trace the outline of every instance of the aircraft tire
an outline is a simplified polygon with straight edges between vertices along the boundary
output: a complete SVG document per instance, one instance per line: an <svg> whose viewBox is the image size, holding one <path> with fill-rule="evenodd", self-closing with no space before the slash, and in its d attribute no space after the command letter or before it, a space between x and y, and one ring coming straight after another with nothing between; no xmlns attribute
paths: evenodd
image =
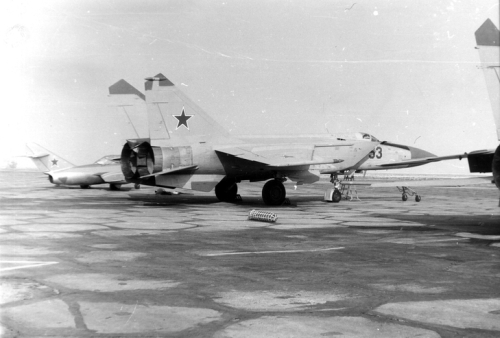
<svg viewBox="0 0 500 338"><path fill-rule="evenodd" d="M262 196L263 200L266 205L281 205L285 202L286 196L286 190L282 182L274 179L267 182L264 186L262 190Z"/></svg>
<svg viewBox="0 0 500 338"><path fill-rule="evenodd" d="M135 185L134 183L134 188L136 189L140 189L140 184L136 183Z"/></svg>
<svg viewBox="0 0 500 338"><path fill-rule="evenodd" d="M407 201L408 197L407 194L404 193L402 196L402 200L405 201Z"/></svg>
<svg viewBox="0 0 500 338"><path fill-rule="evenodd" d="M341 201L342 195L338 189L335 189L332 195L332 202L337 203L339 203Z"/></svg>
<svg viewBox="0 0 500 338"><path fill-rule="evenodd" d="M113 191L119 191L121 186L120 184L110 184L110 190Z"/></svg>
<svg viewBox="0 0 500 338"><path fill-rule="evenodd" d="M80 185L80 188L83 189L89 189L90 187L90 185Z"/></svg>
<svg viewBox="0 0 500 338"><path fill-rule="evenodd" d="M236 183L235 182L225 178L215 186L215 194L219 201L230 202L235 201L237 198L238 187Z"/></svg>
<svg viewBox="0 0 500 338"><path fill-rule="evenodd" d="M416 195L415 197L415 201L418 202L422 201L421 200L421 196L420 195Z"/></svg>

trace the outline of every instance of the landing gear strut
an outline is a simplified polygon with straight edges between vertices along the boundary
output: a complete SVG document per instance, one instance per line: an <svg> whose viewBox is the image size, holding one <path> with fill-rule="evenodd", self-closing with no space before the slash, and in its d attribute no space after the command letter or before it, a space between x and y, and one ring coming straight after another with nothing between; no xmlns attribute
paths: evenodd
<svg viewBox="0 0 500 338"><path fill-rule="evenodd" d="M341 185L337 175L335 174L331 174L330 178L330 182L333 183L334 187L333 189L328 189L325 193L325 201L331 202L338 203L340 202L342 198L342 194L340 190Z"/></svg>
<svg viewBox="0 0 500 338"><path fill-rule="evenodd" d="M215 190L216 197L221 201L228 202L232 202L236 201L241 200L241 197L237 194L238 188L238 187L235 181L226 177L223 179L216 185Z"/></svg>
<svg viewBox="0 0 500 338"><path fill-rule="evenodd" d="M408 200L408 196L415 196L415 200L416 202L420 202L421 200L421 196L415 191L410 188L404 186L402 187L397 187L398 189L402 194L402 199L403 201L407 201Z"/></svg>
<svg viewBox="0 0 500 338"><path fill-rule="evenodd" d="M286 190L281 180L277 179L274 179L267 182L264 186L262 190L262 196L263 200L266 205L281 205L285 203L286 197Z"/></svg>

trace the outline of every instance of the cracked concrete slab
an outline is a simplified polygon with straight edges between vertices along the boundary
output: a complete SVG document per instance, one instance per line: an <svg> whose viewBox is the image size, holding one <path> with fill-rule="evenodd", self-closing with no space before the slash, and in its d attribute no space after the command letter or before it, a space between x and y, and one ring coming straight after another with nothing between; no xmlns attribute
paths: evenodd
<svg viewBox="0 0 500 338"><path fill-rule="evenodd" d="M61 251L51 250L47 248L39 247L22 246L14 245L2 245L0 252L2 257L9 256L27 256L35 255L33 256L44 255L59 254L65 251Z"/></svg>
<svg viewBox="0 0 500 338"><path fill-rule="evenodd" d="M18 327L22 330L22 328L75 328L74 318L70 312L67 304L61 300L57 299L52 299L13 307L6 308L2 310L3 316L8 321L17 323Z"/></svg>
<svg viewBox="0 0 500 338"><path fill-rule="evenodd" d="M371 284L371 286L377 289L395 292L408 292L422 294L437 294L442 293L448 291L448 289L444 287L428 287L413 283L407 284L388 284L383 283L379 284Z"/></svg>
<svg viewBox="0 0 500 338"><path fill-rule="evenodd" d="M81 255L76 258L79 262L88 263L100 263L110 261L130 261L134 260L138 258L147 256L146 253L137 252L119 251L93 251Z"/></svg>
<svg viewBox="0 0 500 338"><path fill-rule="evenodd" d="M220 320L223 314L211 309L168 306L158 306L146 304L101 303L79 302L82 315L85 323L88 328L99 333L112 334L122 334L141 333L141 335L149 332L160 333L171 333L181 331L205 324Z"/></svg>
<svg viewBox="0 0 500 338"><path fill-rule="evenodd" d="M397 317L420 322L444 325L460 328L469 328L500 331L500 298L494 299L464 299L446 300L426 301L391 303L383 305L375 309L376 312Z"/></svg>
<svg viewBox="0 0 500 338"><path fill-rule="evenodd" d="M103 237L111 237L109 238L118 237L135 236L148 235L152 235L152 236L165 234L169 232L175 232L168 230L164 231L160 230L149 230L145 229L143 230L110 230L96 231L92 232L92 235L95 235Z"/></svg>
<svg viewBox="0 0 500 338"><path fill-rule="evenodd" d="M44 224L28 225L24 225L12 226L12 228L19 231L28 232L77 232L93 230L99 230L108 229L108 228L100 225L82 224L66 224L62 223L60 224L54 223L56 224Z"/></svg>
<svg viewBox="0 0 500 338"><path fill-rule="evenodd" d="M181 283L168 280L159 281L157 280L144 280L134 279L124 276L112 274L86 273L88 274L73 274L57 275L47 278L46 281L58 284L67 288L103 292L108 292L123 291L147 289L148 290L153 290L176 287Z"/></svg>
<svg viewBox="0 0 500 338"><path fill-rule="evenodd" d="M439 334L429 330L396 324L371 321L361 317L321 317L299 316L266 316L255 319L247 320L231 325L215 334L213 338L259 338L263 337L284 338L301 338L305 337L312 338L336 337L353 338L365 337L374 338L399 338L404 337L409 338L413 337L418 338L440 338Z"/></svg>
<svg viewBox="0 0 500 338"><path fill-rule="evenodd" d="M149 221L143 220L142 221L138 220L132 220L128 219L124 222L110 223L103 224L112 228L135 229L140 229L163 230L179 230L189 228L193 226L190 224L177 223L172 220L168 219L161 222L150 219Z"/></svg>
<svg viewBox="0 0 500 338"><path fill-rule="evenodd" d="M350 298L349 296L341 293L318 292L304 291L291 292L279 291L250 291L248 292L240 291L219 292L214 300L219 303L228 306L236 308L243 309L250 311L264 312L271 311L300 311L316 305L324 304L328 302L334 302Z"/></svg>

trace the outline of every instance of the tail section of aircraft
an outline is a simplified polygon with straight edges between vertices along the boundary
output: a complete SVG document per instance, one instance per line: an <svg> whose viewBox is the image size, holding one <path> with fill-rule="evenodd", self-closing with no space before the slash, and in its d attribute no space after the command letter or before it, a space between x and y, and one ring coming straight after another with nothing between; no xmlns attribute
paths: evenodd
<svg viewBox="0 0 500 338"><path fill-rule="evenodd" d="M478 50L481 63L481 67L483 71L495 121L498 140L500 140L500 32L490 19L487 19L475 33L475 36L477 45L476 49Z"/></svg>
<svg viewBox="0 0 500 338"><path fill-rule="evenodd" d="M128 123L130 124L134 132L134 136L138 138L144 138L148 136L148 125L146 117L147 115L146 108L145 95L124 80L122 79L109 87L110 106L116 109L127 118Z"/></svg>
<svg viewBox="0 0 500 338"><path fill-rule="evenodd" d="M38 170L44 172L55 171L75 166L73 164L52 152L35 143L26 143L27 153L27 157L31 158L35 165L37 166Z"/></svg>
<svg viewBox="0 0 500 338"><path fill-rule="evenodd" d="M475 33L475 36L480 59L489 95L496 127L497 137L500 141L500 32L490 19L487 19ZM491 159L490 169L493 175L496 186L500 189L500 145L493 154L489 155ZM468 163L471 163L470 158Z"/></svg>
<svg viewBox="0 0 500 338"><path fill-rule="evenodd" d="M229 139L230 135L222 126L213 119L201 108L184 94L169 80L161 73L154 77L146 78L145 88L147 108L149 124L149 135L152 144L160 146L170 146L183 145L195 143L211 143Z"/></svg>

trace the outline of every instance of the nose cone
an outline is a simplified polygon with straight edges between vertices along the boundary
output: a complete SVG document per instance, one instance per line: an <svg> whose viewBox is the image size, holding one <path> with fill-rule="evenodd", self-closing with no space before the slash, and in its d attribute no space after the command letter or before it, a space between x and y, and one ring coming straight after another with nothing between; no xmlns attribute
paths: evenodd
<svg viewBox="0 0 500 338"><path fill-rule="evenodd" d="M414 147L409 147L411 154L411 159L419 159L429 157L436 157L436 155L421 149Z"/></svg>

